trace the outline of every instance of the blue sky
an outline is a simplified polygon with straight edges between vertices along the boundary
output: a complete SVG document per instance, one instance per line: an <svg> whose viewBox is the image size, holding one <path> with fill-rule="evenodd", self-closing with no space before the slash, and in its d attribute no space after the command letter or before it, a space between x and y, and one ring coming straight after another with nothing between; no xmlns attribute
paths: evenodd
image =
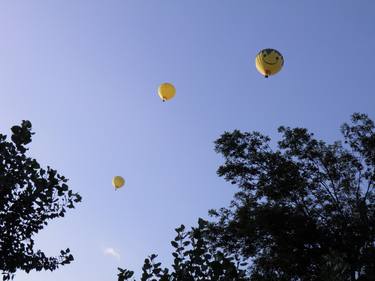
<svg viewBox="0 0 375 281"><path fill-rule="evenodd" d="M245 0L229 1L207 0L176 1L172 0L44 1L13 1L0 2L0 132L10 134L9 128L25 119L30 120L36 133L29 152L44 165L50 165L70 179L70 187L83 196L83 202L63 219L52 221L46 229L36 236L37 246L50 255L58 254L59 250L70 246L76 262L53 272L18 273L14 281L116 280L117 265L140 272L144 258L151 253L160 253L160 261L170 262L170 241L174 236L174 228L181 224L194 225L198 217L207 217L207 210L228 205L235 189L215 174L222 159L213 151L213 141L225 131L236 129L250 131L257 130L278 140L277 127L281 125L307 127L319 137L331 141L339 138L339 127L354 112L364 112L375 120L375 100L373 70L375 63L375 2L371 0L353 1L338 0L326 1L265 1ZM275 48L285 56L285 66L278 75L265 79L258 74L254 65L255 54L262 48ZM156 94L158 85L166 81L174 83L177 90L176 98L163 104ZM113 175L123 175L127 185L116 193L110 184ZM104 255L111 248L121 256Z"/></svg>

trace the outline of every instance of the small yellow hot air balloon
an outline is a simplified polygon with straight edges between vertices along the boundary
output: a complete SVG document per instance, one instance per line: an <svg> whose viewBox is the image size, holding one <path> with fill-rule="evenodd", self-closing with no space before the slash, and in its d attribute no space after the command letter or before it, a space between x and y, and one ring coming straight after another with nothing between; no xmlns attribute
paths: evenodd
<svg viewBox="0 0 375 281"><path fill-rule="evenodd" d="M118 189L120 188L124 185L125 181L121 176L115 176L112 180L112 185L116 188L114 189Z"/></svg>
<svg viewBox="0 0 375 281"><path fill-rule="evenodd" d="M284 64L284 59L281 53L278 51L274 49L262 49L257 55L255 61L256 67L259 72L267 78L268 76L273 75L279 72L282 68Z"/></svg>
<svg viewBox="0 0 375 281"><path fill-rule="evenodd" d="M164 101L167 101L171 99L175 96L176 90L174 86L170 83L164 83L160 85L158 89L158 94L160 98Z"/></svg>

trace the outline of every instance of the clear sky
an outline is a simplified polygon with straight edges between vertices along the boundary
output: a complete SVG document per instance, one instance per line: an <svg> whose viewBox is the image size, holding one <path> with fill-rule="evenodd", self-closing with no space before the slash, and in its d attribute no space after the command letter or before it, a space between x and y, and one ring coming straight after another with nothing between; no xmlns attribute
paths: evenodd
<svg viewBox="0 0 375 281"><path fill-rule="evenodd" d="M14 281L105 281L116 280L117 265L140 272L144 258L151 253L160 253L160 261L171 262L171 248L169 241L174 238L174 228L183 223L188 226L194 225L199 217L207 217L207 210L228 205L235 189L215 174L222 160L213 150L213 142L225 131L236 129L250 131L257 130L278 140L277 127L281 125L307 127L325 140L331 141L339 138L339 127L354 112L368 113L375 120L374 68L375 64L375 0L317 0L313 1L197 0L105 0L23 1L13 0L0 2L0 132L10 134L10 127L26 119L32 121L35 134L29 153L44 165L50 165L70 179L70 187L83 196L83 202L64 218L52 222L36 238L38 246L50 255L57 255L60 249L71 248L76 261L53 272L18 273ZM285 56L285 66L278 75L265 79L255 70L254 57L261 48L275 48ZM177 88L176 98L163 104L156 93L158 85L166 81L172 82ZM126 186L116 193L110 183L115 174L126 178Z"/></svg>

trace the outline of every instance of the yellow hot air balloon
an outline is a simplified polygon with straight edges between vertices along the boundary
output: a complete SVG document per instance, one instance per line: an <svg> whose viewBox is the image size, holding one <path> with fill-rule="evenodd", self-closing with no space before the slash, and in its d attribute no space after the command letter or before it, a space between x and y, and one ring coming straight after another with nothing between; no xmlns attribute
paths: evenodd
<svg viewBox="0 0 375 281"><path fill-rule="evenodd" d="M168 83L164 83L160 85L158 89L158 93L159 97L163 100L163 102L171 99L175 96L176 90L174 86L172 84Z"/></svg>
<svg viewBox="0 0 375 281"><path fill-rule="evenodd" d="M255 61L256 67L259 72L267 78L268 76L273 75L279 72L282 68L284 64L284 59L281 53L278 51L274 49L262 49L257 55Z"/></svg>
<svg viewBox="0 0 375 281"><path fill-rule="evenodd" d="M125 181L121 176L115 176L112 180L112 185L116 188L114 189L118 189L120 188L124 185Z"/></svg>

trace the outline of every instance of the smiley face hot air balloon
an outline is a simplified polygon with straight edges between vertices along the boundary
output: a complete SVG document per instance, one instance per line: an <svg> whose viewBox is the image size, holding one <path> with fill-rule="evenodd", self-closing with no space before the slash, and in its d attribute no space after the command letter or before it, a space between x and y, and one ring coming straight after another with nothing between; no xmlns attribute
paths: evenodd
<svg viewBox="0 0 375 281"><path fill-rule="evenodd" d="M120 176L115 176L112 180L112 184L115 188L116 190L120 188L125 184L125 180Z"/></svg>
<svg viewBox="0 0 375 281"><path fill-rule="evenodd" d="M159 97L163 100L163 102L167 101L171 99L175 96L176 90L174 86L170 83L164 83L160 85L158 89L158 93Z"/></svg>
<svg viewBox="0 0 375 281"><path fill-rule="evenodd" d="M284 64L284 59L281 53L278 51L274 49L262 49L257 55L255 61L256 67L259 72L267 78L268 76L273 75L279 72L283 66Z"/></svg>

